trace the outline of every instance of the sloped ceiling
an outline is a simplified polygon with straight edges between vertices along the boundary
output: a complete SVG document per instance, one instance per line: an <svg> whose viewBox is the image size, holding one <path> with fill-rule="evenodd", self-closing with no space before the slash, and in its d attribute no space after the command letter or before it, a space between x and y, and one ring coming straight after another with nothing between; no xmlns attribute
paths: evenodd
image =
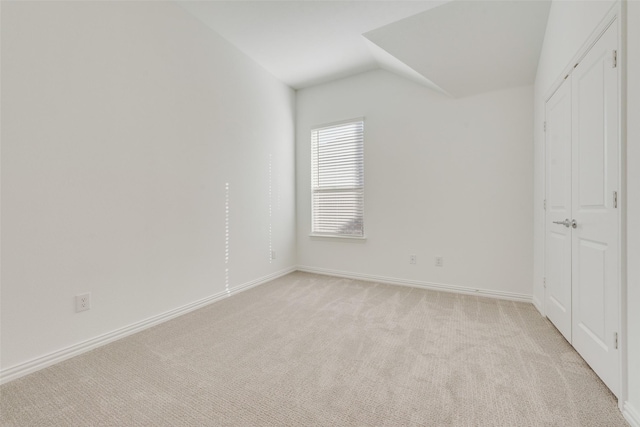
<svg viewBox="0 0 640 427"><path fill-rule="evenodd" d="M296 1L179 1L181 6L229 41L283 82L296 89L302 88L378 68L383 68L430 88L458 97L509 87L533 83L551 0L471 1L342 1L300 0Z"/></svg>
<svg viewBox="0 0 640 427"><path fill-rule="evenodd" d="M550 3L537 1L456 1L404 19L364 34L365 37L423 76L427 77L451 95L461 97L508 87L522 86L533 83L544 36Z"/></svg>

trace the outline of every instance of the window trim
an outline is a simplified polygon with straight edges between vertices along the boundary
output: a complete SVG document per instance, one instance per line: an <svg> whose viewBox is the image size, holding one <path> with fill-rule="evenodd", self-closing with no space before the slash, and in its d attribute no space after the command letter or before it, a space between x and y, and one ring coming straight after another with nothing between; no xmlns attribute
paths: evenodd
<svg viewBox="0 0 640 427"><path fill-rule="evenodd" d="M311 195L310 199L311 209L311 231L308 235L310 239L319 241L328 240L326 241L341 240L346 242L359 243L367 241L367 236L365 232L365 196L364 173L364 131L365 117L354 117L356 118L347 119L323 124L311 127L310 132L311 139L314 133L312 132L345 124L361 122L363 127L362 134L362 171L363 175L362 196L362 236L355 235L320 233L313 231L314 221L313 223L314 209L314 198L313 177L311 176ZM311 145L311 151L310 155L311 159L311 175L313 174L314 167L313 146Z"/></svg>

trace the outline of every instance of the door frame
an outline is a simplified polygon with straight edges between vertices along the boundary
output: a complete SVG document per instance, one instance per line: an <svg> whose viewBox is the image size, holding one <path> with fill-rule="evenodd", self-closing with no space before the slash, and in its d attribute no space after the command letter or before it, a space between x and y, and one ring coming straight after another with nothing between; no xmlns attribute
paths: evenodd
<svg viewBox="0 0 640 427"><path fill-rule="evenodd" d="M618 49L617 60L619 111L618 127L619 169L618 177L619 183L618 210L619 225L618 229L619 237L618 249L619 253L618 265L619 281L618 307L619 311L618 325L619 335L619 367L620 387L618 399L618 407L622 412L628 396L627 374L628 370L627 345L627 309L626 305L627 297L627 242L626 205L627 190L626 179L626 120L627 116L626 101L626 83L627 79L626 66L626 2L617 0L606 14L548 90L545 94L544 101L545 109L544 120L546 124L546 104L573 70L611 25L618 25ZM546 166L547 146L547 135L544 131L544 143L542 148L544 199L546 204L547 194L547 170ZM545 208L543 227L542 262L545 278L546 276L546 235L547 229ZM546 288L543 288L542 315L546 316L544 306L547 296Z"/></svg>

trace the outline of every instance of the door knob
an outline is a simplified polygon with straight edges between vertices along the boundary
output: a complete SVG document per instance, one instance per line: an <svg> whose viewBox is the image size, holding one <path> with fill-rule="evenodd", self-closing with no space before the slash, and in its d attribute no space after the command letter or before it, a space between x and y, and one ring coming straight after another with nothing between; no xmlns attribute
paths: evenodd
<svg viewBox="0 0 640 427"><path fill-rule="evenodd" d="M568 228L568 227L572 226L572 223L568 220L570 219L566 219L563 221L553 221L553 223L561 225L563 225Z"/></svg>
<svg viewBox="0 0 640 427"><path fill-rule="evenodd" d="M569 220L570 219L566 219L563 221L553 221L553 223L561 225L563 225L568 228L571 227L575 229L577 228L577 223L575 219Z"/></svg>

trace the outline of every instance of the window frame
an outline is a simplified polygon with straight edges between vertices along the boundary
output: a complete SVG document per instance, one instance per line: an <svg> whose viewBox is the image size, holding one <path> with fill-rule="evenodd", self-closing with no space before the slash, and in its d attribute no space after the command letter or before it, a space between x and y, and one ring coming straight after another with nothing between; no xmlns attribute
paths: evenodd
<svg viewBox="0 0 640 427"><path fill-rule="evenodd" d="M321 240L325 239L330 240L362 241L366 240L365 227L365 200L364 161L365 117L359 117L313 126L310 131L311 169L310 173L311 183L310 187L311 193L311 233L308 235L315 240ZM352 189L360 192L361 205L360 210L361 214L358 218L362 224L362 231L361 235L319 232L314 229L316 223L315 204L315 195L320 192L314 185L314 174L319 168L316 149L314 149L314 132L329 128L336 128L342 125L356 124L361 122L362 130L362 138L357 142L360 146L361 155L358 160L362 171L361 186L347 187L340 190L342 191ZM359 166L355 162L354 167Z"/></svg>

